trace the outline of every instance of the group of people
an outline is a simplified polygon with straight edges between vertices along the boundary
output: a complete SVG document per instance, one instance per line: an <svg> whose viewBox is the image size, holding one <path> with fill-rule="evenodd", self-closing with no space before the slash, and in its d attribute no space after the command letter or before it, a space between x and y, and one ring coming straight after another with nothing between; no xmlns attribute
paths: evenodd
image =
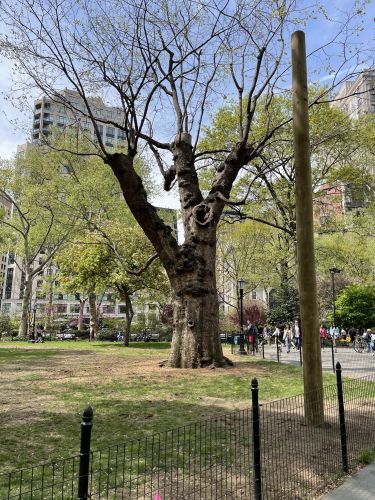
<svg viewBox="0 0 375 500"><path fill-rule="evenodd" d="M275 345L279 346L280 342L283 341L286 349L286 352L289 353L291 348L298 350L301 348L302 335L300 323L298 319L296 319L293 325L286 324L283 333L277 325L272 333L267 324L265 325L260 333L258 331L256 327L249 320L247 323L247 344L251 346L251 344L256 352L259 342L259 335L265 340L275 339Z"/></svg>
<svg viewBox="0 0 375 500"><path fill-rule="evenodd" d="M291 349L300 350L302 343L302 334L300 322L297 318L292 325L287 323L282 331L277 325L272 332L267 323L260 331L249 319L247 322L246 337L248 349L252 346L253 351L257 351L260 340L272 342L273 338L277 347L281 342L284 344L286 353L290 353ZM332 325L328 328L322 323L319 330L320 338L320 343L322 350L327 342L331 345L335 346L339 339L348 344L353 343L356 337L359 333L357 329L352 326L346 330L340 329L336 325ZM375 357L375 333L371 329L367 329L362 336L364 340L368 343L368 349Z"/></svg>
<svg viewBox="0 0 375 500"><path fill-rule="evenodd" d="M302 344L301 343L302 337L301 328L299 320L295 320L294 324L291 326L287 323L283 331L282 339L285 345L286 353L289 353L291 348L298 350L300 350ZM278 327L276 327L274 335L275 335L277 340L280 334L280 331Z"/></svg>
<svg viewBox="0 0 375 500"><path fill-rule="evenodd" d="M359 330L352 326L350 326L347 330L343 329L340 330L338 326L332 325L328 328L322 323L320 326L320 342L322 350L327 340L330 345L336 346L336 344L339 340L345 343L350 344L354 342L357 335L359 335ZM368 343L369 347L369 351L375 353L375 333L373 333L371 329L366 329L362 335L362 338Z"/></svg>

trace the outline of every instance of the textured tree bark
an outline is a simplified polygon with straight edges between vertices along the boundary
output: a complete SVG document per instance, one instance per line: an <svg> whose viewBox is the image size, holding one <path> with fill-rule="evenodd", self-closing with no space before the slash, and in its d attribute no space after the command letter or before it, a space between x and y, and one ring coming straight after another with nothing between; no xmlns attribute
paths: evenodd
<svg viewBox="0 0 375 500"><path fill-rule="evenodd" d="M31 299L32 289L32 280L28 274L29 273L25 273L25 277L23 293L22 306L22 312L18 337L27 337L29 333L29 319Z"/></svg>
<svg viewBox="0 0 375 500"><path fill-rule="evenodd" d="M98 321L96 305L96 294L93 292L89 292L88 296L90 315L90 341L96 338L98 331Z"/></svg>
<svg viewBox="0 0 375 500"><path fill-rule="evenodd" d="M125 326L124 345L129 347L131 328L131 326L134 315L134 313L132 305L131 298L125 287L119 287L119 292L120 290L121 297L124 301L125 305L125 315L126 317Z"/></svg>
<svg viewBox="0 0 375 500"><path fill-rule="evenodd" d="M86 299L79 299L79 308L78 321L77 328L80 332L83 328L83 321L84 305L86 301Z"/></svg>
<svg viewBox="0 0 375 500"><path fill-rule="evenodd" d="M49 284L48 297L48 301L46 313L46 319L45 328L47 332L51 332L52 328L53 318L53 280L51 280Z"/></svg>

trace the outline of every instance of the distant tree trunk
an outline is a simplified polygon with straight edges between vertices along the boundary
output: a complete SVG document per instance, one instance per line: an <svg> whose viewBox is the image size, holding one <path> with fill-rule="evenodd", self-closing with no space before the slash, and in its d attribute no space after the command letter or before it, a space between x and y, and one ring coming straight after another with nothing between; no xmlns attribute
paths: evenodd
<svg viewBox="0 0 375 500"><path fill-rule="evenodd" d="M129 346L131 330L132 321L134 316L134 311L132 305L131 296L125 286L118 286L118 288L120 295L123 300L125 304L125 313L126 319L125 326L124 345Z"/></svg>
<svg viewBox="0 0 375 500"><path fill-rule="evenodd" d="M48 299L47 309L46 314L46 322L45 327L46 331L50 332L52 328L53 318L53 280L51 280L49 284Z"/></svg>
<svg viewBox="0 0 375 500"><path fill-rule="evenodd" d="M90 314L90 341L96 338L99 329L98 324L98 318L96 304L96 294L93 292L89 292L88 297L89 306Z"/></svg>
<svg viewBox="0 0 375 500"><path fill-rule="evenodd" d="M79 299L79 310L77 327L79 331L83 330L83 320L84 306L87 299Z"/></svg>
<svg viewBox="0 0 375 500"><path fill-rule="evenodd" d="M27 337L29 333L30 319L30 313L32 293L32 284L33 282L29 272L25 271L25 277L23 293L21 321L20 320L19 335L21 337Z"/></svg>

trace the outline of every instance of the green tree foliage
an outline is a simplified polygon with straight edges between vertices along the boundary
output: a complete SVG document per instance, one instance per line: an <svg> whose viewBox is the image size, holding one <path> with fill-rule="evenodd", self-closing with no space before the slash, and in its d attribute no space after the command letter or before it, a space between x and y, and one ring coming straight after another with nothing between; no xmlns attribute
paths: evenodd
<svg viewBox="0 0 375 500"><path fill-rule="evenodd" d="M24 155L18 155L14 162L3 163L0 172L0 194L12 207L9 212L3 211L0 222L1 239L3 243L3 250L10 250L16 254L17 258L16 262L24 274L24 283L22 313L22 318L20 326L20 335L25 336L28 331L29 312L31 305L31 294L33 282L36 276L41 273L57 252L66 241L78 228L78 221L71 218L69 213L65 211L61 201L61 194L65 187L65 180L60 174L59 169L51 169L45 156L35 149L27 149Z"/></svg>
<svg viewBox="0 0 375 500"><path fill-rule="evenodd" d="M253 289L271 287L277 285L277 276L275 272L277 257L274 251L273 240L276 230L264 225L248 220L240 224L231 224L223 222L218 231L217 254L217 271L218 293L221 300L232 307L237 308L238 299L237 282L242 277L245 281L245 288L244 292L245 298Z"/></svg>
<svg viewBox="0 0 375 500"><path fill-rule="evenodd" d="M236 202L243 201L245 205L240 209L241 219L249 218L274 227L280 231L274 240L275 250L279 256L279 263L276 267L282 283L286 283L295 277L294 248L296 235L294 185L293 145L291 123L278 130L264 150L261 158L256 158L248 168L246 173L239 177L233 189L232 199ZM326 204L336 200L327 199L326 186L336 185L339 178L344 182L354 181L369 184L371 164L370 158L371 142L364 140L375 128L367 121L352 122L344 112L320 100L317 104L310 106L310 135L315 204L318 213L326 213ZM238 111L233 103L228 103L215 114L212 124L205 129L205 136L200 144L200 149L219 149L220 144L230 147L236 139L236 132L238 125ZM286 94L273 99L266 115L264 110L258 113L251 133L254 141L259 140L269 119L274 127L278 127L291 113L291 97ZM207 182L214 173L215 162L211 161L201 175L203 184ZM324 89L310 88L310 102L316 102ZM335 220L331 212L330 229L336 229L342 226L342 220ZM356 160L359 149L362 153L359 158L366 158L365 162ZM219 153L215 160L220 161L223 153Z"/></svg>
<svg viewBox="0 0 375 500"><path fill-rule="evenodd" d="M319 276L325 276L329 279L329 268L336 267L342 269L342 276L344 276L346 281L363 286L373 286L375 283L375 238L363 236L349 232L338 234L339 233L320 235L316 241L317 268Z"/></svg>
<svg viewBox="0 0 375 500"><path fill-rule="evenodd" d="M375 310L374 306L375 302L375 286L365 287L357 285L353 285L345 288L336 301L336 315L338 324L340 324L345 327L353 326L361 328L375 327Z"/></svg>
<svg viewBox="0 0 375 500"><path fill-rule="evenodd" d="M280 287L271 291L269 299L269 309L267 317L267 321L272 325L282 327L287 323L291 324L296 319L299 317L299 306L298 291L295 286L290 285L288 286Z"/></svg>
<svg viewBox="0 0 375 500"><path fill-rule="evenodd" d="M165 274L156 259L152 246L145 237L141 229L136 225L126 225L117 221L108 222L108 228L104 224L101 232L92 232L78 240L59 254L58 261L60 285L69 290L84 290L88 293L99 294L109 290L114 291L120 300L124 301L127 321L125 330L126 334L125 343L129 343L131 323L134 315L132 299L135 295L145 291L156 290L168 295L168 287Z"/></svg>

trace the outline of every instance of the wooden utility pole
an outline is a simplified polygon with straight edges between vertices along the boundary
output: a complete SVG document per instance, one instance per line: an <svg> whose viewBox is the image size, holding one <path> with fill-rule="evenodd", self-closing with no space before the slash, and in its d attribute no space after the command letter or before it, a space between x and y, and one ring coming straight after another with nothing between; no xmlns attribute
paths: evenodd
<svg viewBox="0 0 375 500"><path fill-rule="evenodd" d="M324 420L323 389L318 316L315 266L313 216L312 183L310 156L307 74L306 63L305 33L301 31L297 31L292 34L292 79L293 101L293 120L296 196L297 259L298 265L298 277L303 353L303 365L305 404L305 414L306 422L313 425L321 425Z"/></svg>

